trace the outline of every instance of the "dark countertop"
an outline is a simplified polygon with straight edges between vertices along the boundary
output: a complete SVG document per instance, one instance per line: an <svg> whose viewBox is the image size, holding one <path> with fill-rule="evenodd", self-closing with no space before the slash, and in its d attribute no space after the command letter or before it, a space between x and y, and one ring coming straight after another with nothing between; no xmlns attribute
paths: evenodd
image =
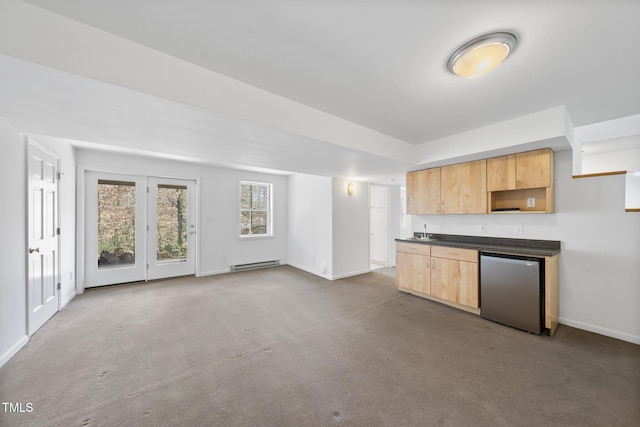
<svg viewBox="0 0 640 427"><path fill-rule="evenodd" d="M453 247L472 249L485 252L493 252L508 253L518 255L541 257L553 256L560 253L561 241L504 238L438 234L429 233L430 239L426 240L421 239L401 238L394 239L398 242L402 242ZM423 233L415 233L421 235Z"/></svg>

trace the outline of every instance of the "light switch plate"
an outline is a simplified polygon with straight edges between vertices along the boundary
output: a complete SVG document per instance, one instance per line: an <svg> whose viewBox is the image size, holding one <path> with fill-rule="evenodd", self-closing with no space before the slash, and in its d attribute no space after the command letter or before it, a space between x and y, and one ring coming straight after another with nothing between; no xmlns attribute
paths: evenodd
<svg viewBox="0 0 640 427"><path fill-rule="evenodd" d="M531 197L529 198L527 198L527 207L535 207L535 198Z"/></svg>

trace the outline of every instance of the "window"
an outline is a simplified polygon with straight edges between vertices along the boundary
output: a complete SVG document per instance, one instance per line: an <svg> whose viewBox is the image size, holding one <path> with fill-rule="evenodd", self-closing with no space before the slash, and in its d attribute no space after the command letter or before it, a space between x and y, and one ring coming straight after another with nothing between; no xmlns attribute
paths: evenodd
<svg viewBox="0 0 640 427"><path fill-rule="evenodd" d="M272 235L271 210L271 205L272 185L263 183L241 182L240 189L240 236L268 236Z"/></svg>

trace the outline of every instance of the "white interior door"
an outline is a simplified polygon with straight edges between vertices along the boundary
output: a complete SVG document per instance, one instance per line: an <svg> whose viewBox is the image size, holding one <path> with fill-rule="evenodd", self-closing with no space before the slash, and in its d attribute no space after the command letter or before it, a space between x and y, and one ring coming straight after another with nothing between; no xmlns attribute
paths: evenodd
<svg viewBox="0 0 640 427"><path fill-rule="evenodd" d="M90 287L146 280L146 177L108 173L86 172L85 179L85 246L84 251L85 287Z"/></svg>
<svg viewBox="0 0 640 427"><path fill-rule="evenodd" d="M148 177L148 251L147 255L148 271L147 276L149 280L161 278L195 274L196 225L195 216L195 181L186 180Z"/></svg>
<svg viewBox="0 0 640 427"><path fill-rule="evenodd" d="M27 289L28 309L28 332L30 336L35 332L50 318L59 310L58 285L60 281L59 274L58 193L58 160L59 159L28 143L28 229L28 285Z"/></svg>
<svg viewBox="0 0 640 427"><path fill-rule="evenodd" d="M370 195L370 259L371 263L383 266L387 266L388 240L388 221L387 210L388 188L380 186L371 186Z"/></svg>

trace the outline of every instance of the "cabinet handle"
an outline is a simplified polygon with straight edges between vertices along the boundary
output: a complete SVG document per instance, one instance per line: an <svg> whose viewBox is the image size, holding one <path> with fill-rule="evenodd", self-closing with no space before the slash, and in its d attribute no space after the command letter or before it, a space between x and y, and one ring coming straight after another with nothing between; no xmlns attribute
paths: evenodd
<svg viewBox="0 0 640 427"><path fill-rule="evenodd" d="M34 252L38 252L39 254L39 248L35 248L35 249L30 247L29 250L29 252L30 254Z"/></svg>

